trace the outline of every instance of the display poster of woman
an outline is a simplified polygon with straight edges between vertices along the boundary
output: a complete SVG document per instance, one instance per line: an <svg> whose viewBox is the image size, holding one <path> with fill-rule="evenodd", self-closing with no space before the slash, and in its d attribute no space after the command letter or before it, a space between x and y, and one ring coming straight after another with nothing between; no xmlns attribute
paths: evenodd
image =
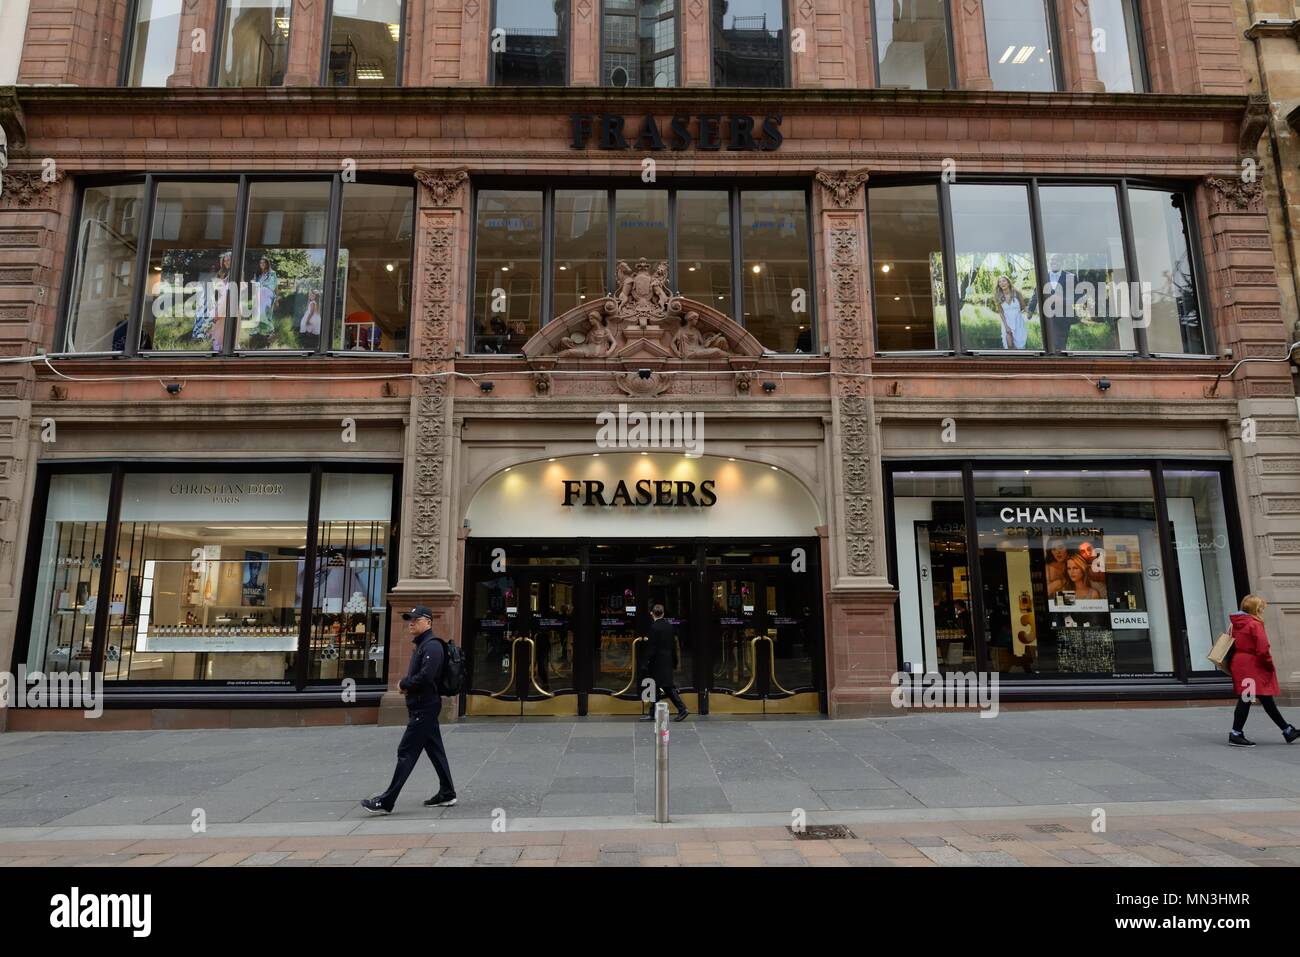
<svg viewBox="0 0 1300 957"><path fill-rule="evenodd" d="M1052 539L1048 544L1048 559L1046 567L1047 597L1051 597L1068 586L1069 580L1066 573L1066 566L1069 552L1064 539Z"/></svg>
<svg viewBox="0 0 1300 957"><path fill-rule="evenodd" d="M1002 348L1020 350L1026 347L1028 335L1028 318L1026 314L1026 299L1012 284L1008 275L1002 275L997 280L994 292L994 300L1000 319Z"/></svg>
<svg viewBox="0 0 1300 957"><path fill-rule="evenodd" d="M278 295L278 277L268 258L263 257L258 260L258 270L254 281L256 297L256 302L252 335L266 337L274 335L273 312Z"/></svg>
<svg viewBox="0 0 1300 957"><path fill-rule="evenodd" d="M300 321L299 330L301 335L319 336L320 332L321 319L318 301L319 291L313 290L307 295L307 305Z"/></svg>

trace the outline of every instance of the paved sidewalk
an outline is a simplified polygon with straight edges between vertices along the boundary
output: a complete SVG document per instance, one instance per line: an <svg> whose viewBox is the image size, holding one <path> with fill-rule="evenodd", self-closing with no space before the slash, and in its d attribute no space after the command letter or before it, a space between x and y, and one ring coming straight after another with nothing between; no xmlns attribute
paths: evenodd
<svg viewBox="0 0 1300 957"><path fill-rule="evenodd" d="M1247 727L1261 746L1249 751L1225 746L1230 709L1222 708L1005 712L990 720L967 713L912 714L874 720L774 719L697 719L671 726L672 826L650 825L653 802L653 732L648 724L616 720L483 720L449 725L444 732L461 802L456 808L427 810L419 803L437 784L427 760L415 771L393 817L371 818L356 803L387 784L400 729L375 727L0 735L0 862L86 864L492 863L795 864L804 862L954 864L1300 864L1300 746L1287 748L1261 714ZM797 840L786 828L802 808L810 825L841 824L854 832L845 840ZM1107 832L1095 835L1089 827L1095 808L1107 811ZM206 833L190 830L196 808L204 812Z"/></svg>

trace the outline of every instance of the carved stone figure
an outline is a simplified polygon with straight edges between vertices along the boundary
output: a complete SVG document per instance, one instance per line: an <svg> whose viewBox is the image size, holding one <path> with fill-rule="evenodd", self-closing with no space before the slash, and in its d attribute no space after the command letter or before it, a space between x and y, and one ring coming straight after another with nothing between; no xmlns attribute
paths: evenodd
<svg viewBox="0 0 1300 957"><path fill-rule="evenodd" d="M726 338L719 332L706 337L700 329L698 312L689 311L683 319L680 327L672 336L670 346L673 353L681 359L700 359L723 358L731 355Z"/></svg>
<svg viewBox="0 0 1300 957"><path fill-rule="evenodd" d="M609 330L605 325L599 311L592 310L587 315L589 329L584 333L574 333L560 340L568 346L554 354L558 357L601 357L610 353L616 344Z"/></svg>
<svg viewBox="0 0 1300 957"><path fill-rule="evenodd" d="M667 263L661 262L654 267L643 257L633 267L622 261L617 266L617 288L616 298L620 317L626 320L634 321L641 327L646 327L669 311L669 305L673 297L668 287Z"/></svg>

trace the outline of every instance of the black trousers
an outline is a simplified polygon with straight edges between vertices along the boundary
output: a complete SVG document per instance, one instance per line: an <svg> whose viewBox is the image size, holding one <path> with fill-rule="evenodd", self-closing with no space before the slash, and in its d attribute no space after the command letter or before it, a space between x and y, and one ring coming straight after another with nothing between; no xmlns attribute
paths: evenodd
<svg viewBox="0 0 1300 957"><path fill-rule="evenodd" d="M656 702L666 696L671 700L679 713L688 710L680 696L678 689L673 685L663 686L656 684Z"/></svg>
<svg viewBox="0 0 1300 957"><path fill-rule="evenodd" d="M1284 731L1289 727L1289 723L1285 721L1276 705L1273 696L1258 696L1258 700L1262 705L1266 713L1280 729ZM1251 702L1239 698L1235 708L1233 730L1237 732L1242 732L1250 711Z"/></svg>
<svg viewBox="0 0 1300 957"><path fill-rule="evenodd" d="M397 765L391 782L387 790L377 800L390 811L394 805L399 794L414 768L422 752L428 755L437 773L441 792L455 792L440 730L437 711L409 712L408 724L399 744Z"/></svg>

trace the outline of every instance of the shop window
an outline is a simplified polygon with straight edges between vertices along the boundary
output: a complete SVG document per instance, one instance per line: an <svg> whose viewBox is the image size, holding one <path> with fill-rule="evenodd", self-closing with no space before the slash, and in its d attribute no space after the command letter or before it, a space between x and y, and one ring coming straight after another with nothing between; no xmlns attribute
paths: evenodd
<svg viewBox="0 0 1300 957"><path fill-rule="evenodd" d="M255 182L249 187L248 227L242 274L246 305L242 303L236 349L250 351L277 350L315 350L320 343L320 319L324 284L326 228L331 188L329 181L291 182Z"/></svg>
<svg viewBox="0 0 1300 957"><path fill-rule="evenodd" d="M783 0L712 0L713 78L715 87L783 87L787 85L787 44Z"/></svg>
<svg viewBox="0 0 1300 957"><path fill-rule="evenodd" d="M228 316L233 314L229 297L232 287L232 255L238 184L233 182L192 182L168 181L157 186L145 293L140 325L140 350L218 352L224 349Z"/></svg>
<svg viewBox="0 0 1300 957"><path fill-rule="evenodd" d="M400 86L401 44L404 20L404 0L332 0L330 9L328 54L324 67L326 85L340 87Z"/></svg>
<svg viewBox="0 0 1300 957"><path fill-rule="evenodd" d="M893 477L896 554L900 584L899 613L903 645L903 660L924 672L945 671L973 671L978 666L961 474L955 471L937 472L896 472Z"/></svg>
<svg viewBox="0 0 1300 957"><path fill-rule="evenodd" d="M742 322L756 338L770 350L785 353L807 353L812 351L811 292L806 205L806 194L795 190L743 191L740 196Z"/></svg>
<svg viewBox="0 0 1300 957"><path fill-rule="evenodd" d="M615 197L615 260L633 263L642 258L652 262L668 262L669 228L668 191L659 189L617 190Z"/></svg>
<svg viewBox="0 0 1300 957"><path fill-rule="evenodd" d="M287 64L291 19L291 0L224 0L216 62L217 72L216 85L223 87L262 87L283 85Z"/></svg>
<svg viewBox="0 0 1300 957"><path fill-rule="evenodd" d="M604 0L602 17L603 27L603 83L608 86L621 87L633 86L668 87L677 85L677 5L675 0Z"/></svg>
<svg viewBox="0 0 1300 957"><path fill-rule="evenodd" d="M111 475L105 472L57 475L50 479L44 524L39 530L41 537L40 559L35 571L35 594L25 660L29 671L90 672L94 627L103 575L107 573L103 560ZM122 600L114 593L113 602Z"/></svg>
<svg viewBox="0 0 1300 957"><path fill-rule="evenodd" d="M952 71L947 4L945 0L874 0L874 34L878 60L878 85L883 88L924 89L946 89L952 87Z"/></svg>
<svg viewBox="0 0 1300 957"><path fill-rule="evenodd" d="M137 209L145 194L144 183L86 188L83 194L82 212L77 234L62 349L69 353L97 353L122 351L125 347L135 285L133 280L139 242ZM107 290L105 276L117 277Z"/></svg>
<svg viewBox="0 0 1300 957"><path fill-rule="evenodd" d="M594 302L604 296L608 285L608 190L582 189L578 190L556 190L554 196L554 258L553 283L554 313L560 314L589 300Z"/></svg>
<svg viewBox="0 0 1300 957"><path fill-rule="evenodd" d="M1130 188L1128 194L1140 286L1150 311L1146 331L1150 351L1157 354L1183 355L1203 355L1210 352L1200 308L1185 199L1183 194L1158 189Z"/></svg>
<svg viewBox="0 0 1300 957"><path fill-rule="evenodd" d="M994 89L1009 91L1053 91L1057 89L1056 69L1051 17L1047 0L999 0L983 4L984 23L990 73Z"/></svg>
<svg viewBox="0 0 1300 957"><path fill-rule="evenodd" d="M342 208L335 290L333 349L337 351L408 352L409 297L414 193L411 187L347 182L342 189ZM309 303L297 324L300 336L320 335L320 312Z"/></svg>
<svg viewBox="0 0 1300 957"><path fill-rule="evenodd" d="M1137 300L1130 293L1116 188L1112 186L1084 187L1042 187L1038 190L1046 258L1042 287L1029 303L1029 312L1038 314L1046 321L1049 346L1059 351L1135 352L1134 323L1129 303Z"/></svg>
<svg viewBox="0 0 1300 957"><path fill-rule="evenodd" d="M712 305L727 315L733 314L732 271L732 236L730 218L730 197L726 190L678 190L676 194L677 227L676 232L676 288L682 296Z"/></svg>
<svg viewBox="0 0 1300 957"><path fill-rule="evenodd" d="M953 185L950 190L956 273L956 296L962 348L968 351L995 350L1040 350L1044 349L1040 319L1032 313L1037 284L1028 192L1024 185L970 185Z"/></svg>
<svg viewBox="0 0 1300 957"><path fill-rule="evenodd" d="M1144 92L1146 88L1143 68L1141 27L1135 0L1090 0L1089 9L1097 74L1106 91L1111 93Z"/></svg>
<svg viewBox="0 0 1300 957"><path fill-rule="evenodd" d="M1231 529L1227 516L1227 500L1219 472L1165 469L1164 476L1167 508L1172 537L1172 548L1178 568L1190 664L1194 671L1214 671L1206 659L1217 635L1227 629L1229 615L1237 610L1239 596L1236 589L1231 554Z"/></svg>
<svg viewBox="0 0 1300 957"><path fill-rule="evenodd" d="M946 312L942 227L938 188L932 184L875 188L869 190L869 218L873 262L874 306L878 350L884 351L920 351L950 348Z"/></svg>
<svg viewBox="0 0 1300 957"><path fill-rule="evenodd" d="M1100 676L1170 674L1174 671L1153 484L1149 471L1097 469L1078 472L1026 469L975 472L974 480L985 632L990 667L1004 673Z"/></svg>
<svg viewBox="0 0 1300 957"><path fill-rule="evenodd" d="M539 329L542 305L543 194L538 190L482 190L477 193L474 322L476 352L520 353L525 342Z"/></svg>
<svg viewBox="0 0 1300 957"><path fill-rule="evenodd" d="M493 83L500 86L561 86L566 85L569 32L567 0L543 3L532 0L494 0L495 15L492 32L488 41L492 55Z"/></svg>
<svg viewBox="0 0 1300 957"><path fill-rule="evenodd" d="M130 50L122 85L133 87L164 87L174 72L178 47L182 0L137 0L131 17L129 38Z"/></svg>
<svg viewBox="0 0 1300 957"><path fill-rule="evenodd" d="M350 678L385 678L384 652L388 623L385 599L389 569L390 518L392 511L393 478L386 474L326 474L322 476L320 512L312 588L312 621L309 642L308 679L336 680Z"/></svg>
<svg viewBox="0 0 1300 957"><path fill-rule="evenodd" d="M300 585L305 569L311 475L304 473L166 473L131 473L125 475L112 592L119 597L110 611L105 658L106 681L293 681L301 616Z"/></svg>

